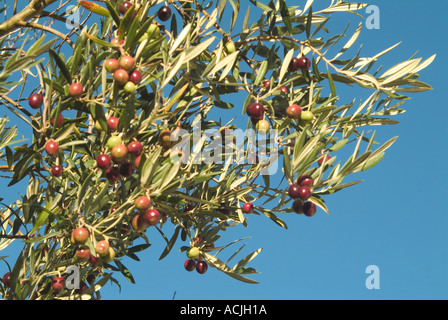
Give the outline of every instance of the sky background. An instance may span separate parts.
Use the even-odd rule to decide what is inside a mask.
[[[186,256],[177,250],[186,243],[178,242],[170,254],[162,261],[158,259],[166,244],[156,230],[148,230],[147,235],[153,246],[139,255],[141,263],[127,258],[123,262],[133,274],[136,284],[132,284],[119,274],[115,275],[121,283],[121,293],[115,284],[107,284],[102,291],[103,299],[177,299],[184,300],[231,299],[262,299],[285,300],[308,299],[448,299],[448,280],[446,273],[448,262],[448,221],[446,204],[448,172],[446,168],[445,125],[448,117],[446,97],[448,62],[448,45],[446,41],[448,2],[407,0],[393,1],[368,1],[380,8],[380,29],[368,30],[365,25],[354,47],[355,52],[362,43],[361,56],[371,56],[401,41],[401,45],[380,59],[385,70],[415,54],[423,60],[437,53],[435,61],[421,72],[421,80],[431,85],[435,90],[410,95],[411,99],[402,106],[407,112],[392,119],[400,121],[399,125],[375,127],[377,140],[383,143],[394,136],[399,136],[397,142],[388,150],[382,162],[372,169],[353,176],[353,180],[361,179],[365,182],[324,198],[330,210],[329,216],[319,209],[313,218],[292,214],[281,216],[289,226],[287,230],[279,227],[264,216],[250,215],[247,228],[241,225],[225,232],[217,245],[245,237],[251,237],[241,242],[246,244],[240,258],[260,247],[264,250],[248,265],[262,272],[249,277],[261,283],[256,285],[241,283],[212,268],[204,275],[186,272],[183,266]],[[333,13],[333,21],[327,25],[332,34],[343,31],[350,21],[347,40],[362,19],[354,15]],[[370,265],[378,266],[380,273],[380,289],[367,290],[365,282],[368,275],[365,268]],[[361,98],[358,91],[342,87],[338,93],[342,104]],[[251,6],[252,21],[256,20],[256,9]],[[287,3],[303,5],[306,1],[290,1]],[[249,1],[242,1],[242,10],[249,5]],[[16,194],[8,192],[8,197],[15,200]],[[364,10],[359,10],[364,17],[369,16]],[[330,2],[318,0],[319,5]],[[16,258],[12,252],[10,263]]]

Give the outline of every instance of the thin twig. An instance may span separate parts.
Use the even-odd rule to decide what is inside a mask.
[[[39,29],[43,31],[52,33],[57,36],[59,37],[70,45],[73,49],[75,48],[74,43],[71,39],[64,34],[54,29],[47,26],[41,25],[36,23],[19,21],[21,22],[16,23],[20,26],[27,27],[28,27],[36,29]]]
[[[9,19],[0,24],[0,38],[2,38],[9,33],[20,27],[20,23],[22,23],[38,15],[44,8],[57,1],[58,0],[33,0],[21,11],[19,13],[15,14]]]

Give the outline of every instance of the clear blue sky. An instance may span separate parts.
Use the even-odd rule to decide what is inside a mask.
[[[249,228],[238,227],[223,234],[224,242],[249,236],[241,257],[260,247],[264,250],[249,265],[262,272],[251,277],[261,283],[257,285],[241,283],[210,267],[205,275],[184,271],[183,263],[187,256],[177,250],[183,243],[179,242],[167,258],[157,261],[166,244],[156,230],[149,230],[147,234],[153,245],[145,252],[139,254],[141,263],[128,259],[123,261],[133,274],[137,284],[131,284],[117,273],[122,289],[120,293],[116,285],[107,285],[102,292],[103,299],[171,299],[176,291],[175,299],[283,299],[446,299],[448,283],[446,273],[448,262],[448,211],[444,202],[447,191],[448,172],[444,164],[448,155],[444,143],[445,127],[448,114],[445,96],[448,83],[445,73],[448,69],[448,46],[446,39],[448,1],[382,1],[369,1],[380,8],[380,30],[369,30],[364,27],[360,37],[354,46],[357,50],[363,43],[362,55],[367,56],[377,53],[400,41],[401,45],[381,60],[386,69],[409,58],[418,51],[417,56],[425,59],[436,53],[437,57],[433,64],[421,72],[421,80],[433,86],[433,91],[411,95],[412,99],[404,104],[407,113],[394,118],[400,121],[400,125],[377,127],[377,140],[384,142],[394,136],[400,136],[379,165],[353,178],[366,180],[358,185],[324,198],[331,212],[329,216],[319,209],[313,218],[292,214],[285,217],[289,229],[282,229],[263,216],[249,216]],[[349,20],[352,33],[361,19],[353,15],[334,14],[334,22],[329,24],[331,33],[342,32]],[[368,290],[365,285],[366,269],[370,265],[377,265],[380,271],[380,289]],[[342,102],[352,101],[358,92],[344,89],[339,92]],[[242,1],[242,8],[249,6],[249,1]],[[255,15],[256,9],[251,7],[251,13]],[[363,16],[369,16],[361,9]]]

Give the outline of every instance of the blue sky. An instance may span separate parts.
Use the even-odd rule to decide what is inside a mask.
[[[445,183],[448,173],[444,162],[446,154],[443,145],[443,132],[447,115],[443,94],[447,81],[444,74],[447,70],[446,20],[443,15],[448,7],[448,3],[441,1],[427,1],[423,9],[421,1],[370,1],[380,8],[380,30],[370,30],[364,27],[360,37],[353,47],[363,44],[363,55],[370,56],[400,41],[403,43],[382,60],[385,66],[390,67],[409,58],[415,53],[425,59],[436,53],[438,58],[422,74],[421,80],[432,84],[433,91],[413,95],[403,106],[408,112],[396,118],[401,124],[376,128],[378,140],[384,142],[395,135],[400,137],[378,166],[355,177],[366,181],[324,199],[332,212],[328,215],[320,211],[312,218],[290,214],[286,218],[287,230],[278,227],[263,216],[249,216],[249,228],[238,227],[222,236],[228,240],[249,236],[245,250],[246,254],[260,247],[264,250],[250,264],[262,273],[251,276],[261,284],[253,285],[238,282],[211,268],[205,275],[184,272],[182,264],[185,256],[174,251],[162,261],[157,260],[164,245],[156,231],[148,234],[155,244],[141,257],[143,263],[128,262],[127,266],[133,270],[137,285],[122,283],[123,293],[118,295],[114,289],[103,292],[104,298],[134,299],[171,299],[175,291],[177,299],[424,299],[446,299],[448,281],[445,275],[448,261],[447,234],[448,223],[447,212],[443,200],[448,191]],[[342,32],[349,18],[351,33],[360,21],[356,16],[345,14],[334,14],[335,24],[330,24],[331,32]],[[367,289],[365,283],[367,276],[366,267],[370,265],[377,265],[380,271],[380,289]],[[341,90],[341,100],[351,101],[355,97],[350,90]]]
[[[432,91],[410,95],[411,99],[403,105],[407,112],[395,118],[400,124],[393,126],[376,127],[378,141],[383,142],[395,136],[400,137],[377,167],[353,177],[365,182],[324,198],[331,212],[329,216],[319,209],[313,218],[292,214],[284,216],[289,229],[282,229],[263,216],[251,215],[248,221],[249,227],[238,226],[224,233],[223,242],[250,236],[240,257],[260,247],[264,250],[249,265],[262,272],[251,277],[261,283],[257,285],[241,283],[210,267],[205,275],[184,271],[183,265],[186,255],[176,250],[184,243],[178,242],[172,252],[163,261],[157,261],[166,244],[155,229],[146,232],[153,246],[140,255],[141,263],[126,258],[123,262],[133,274],[137,284],[132,284],[117,274],[122,286],[120,293],[116,285],[108,284],[102,291],[103,299],[171,299],[175,293],[175,299],[195,300],[220,299],[397,299],[446,299],[448,284],[446,269],[448,262],[448,211],[444,202],[447,191],[446,181],[448,172],[444,164],[447,153],[444,145],[445,123],[448,116],[444,95],[448,82],[445,73],[448,69],[448,46],[446,40],[448,1],[388,1],[369,1],[380,9],[380,29],[369,30],[365,26],[354,46],[356,50],[363,43],[362,55],[370,56],[401,41],[401,45],[380,60],[386,69],[409,58],[415,53],[425,59],[437,53],[435,61],[421,73],[421,80],[433,86]],[[352,33],[361,19],[355,15],[334,14],[334,21],[328,25],[332,33],[343,31],[348,21],[352,22],[348,34]],[[365,283],[367,276],[366,267],[370,265],[377,265],[380,271],[380,289],[367,289]],[[359,97],[357,91],[340,88],[341,101],[348,102]],[[242,9],[250,3],[242,0]],[[256,9],[251,7],[251,13],[255,15]],[[363,16],[369,16],[361,9]]]

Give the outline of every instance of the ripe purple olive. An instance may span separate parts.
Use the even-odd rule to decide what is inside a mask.
[[[311,62],[307,57],[303,56],[299,58],[297,64],[300,69],[304,70],[308,70],[310,68],[311,64]]]
[[[2,282],[5,287],[9,287],[10,285],[10,280],[11,272],[6,272],[8,273],[5,273],[2,279]]]
[[[144,211],[148,210],[151,205],[151,201],[150,200],[147,196],[143,195],[137,197],[134,203],[135,208],[140,211]]]
[[[120,164],[119,169],[120,175],[125,178],[130,176],[132,175],[134,171],[134,167],[133,166],[129,161],[124,161],[124,162]]]
[[[294,212],[299,214],[303,213],[303,204],[304,204],[302,199],[295,199],[293,202],[292,207],[294,211]]]
[[[125,69],[119,68],[113,74],[113,79],[120,85],[124,85],[129,81],[129,77],[128,73]]]
[[[84,244],[87,240],[89,237],[89,231],[83,227],[76,227],[72,232],[71,236],[75,244]]]
[[[81,281],[79,285],[79,288],[74,291],[77,294],[83,294],[88,288],[87,284],[83,281]]]
[[[289,65],[288,69],[290,72],[294,72],[300,69],[300,65],[299,58],[295,57],[294,56],[291,60],[290,64]]]
[[[300,119],[302,111],[302,109],[299,105],[295,104],[293,104],[289,106],[286,111],[287,116],[292,119]]]
[[[59,150],[59,146],[57,142],[53,140],[49,140],[46,144],[45,146],[45,150],[49,156],[55,156],[58,154]]]
[[[63,167],[59,165],[56,165],[51,168],[51,172],[53,176],[58,177],[62,176],[63,172]]]
[[[160,215],[159,211],[155,209],[150,209],[145,212],[145,220],[147,221],[150,226],[154,226],[158,224],[161,216]]]
[[[128,72],[132,71],[134,69],[135,61],[133,57],[129,55],[128,55],[121,57],[119,61],[120,66]]]
[[[196,265],[196,270],[199,274],[203,274],[206,273],[206,272],[208,268],[208,264],[203,260],[199,261],[198,261]]]
[[[90,261],[89,260],[91,255],[91,251],[90,250],[87,246],[83,246],[83,247],[78,248],[75,253],[78,260],[84,262]]]
[[[309,187],[305,186],[299,186],[298,191],[299,196],[302,200],[306,200],[310,198],[311,196],[311,191]]]
[[[303,206],[303,212],[306,216],[310,217],[314,215],[316,212],[316,205],[313,203],[309,201],[306,201]]]
[[[127,225],[126,223],[122,225],[120,230],[120,234],[123,236],[124,236],[128,235],[130,231],[130,227],[128,223]]]
[[[331,156],[327,154],[322,156],[318,159],[318,165],[321,166],[322,166],[324,162],[328,162],[331,158]]]
[[[184,268],[189,272],[193,272],[191,271],[195,270],[196,266],[196,261],[193,259],[187,259],[184,263]]]
[[[31,94],[28,100],[30,107],[34,108],[32,109],[37,109],[41,107],[43,103],[43,97],[42,95],[37,93],[32,93],[34,94]]]
[[[142,77],[141,73],[137,70],[134,70],[129,76],[129,81],[137,85],[141,82],[142,78]]]
[[[295,199],[300,197],[300,186],[296,184],[291,184],[288,190],[288,193],[291,198]]]
[[[289,93],[289,91],[287,87],[285,86],[281,86],[279,89],[282,93],[287,94]]]
[[[59,292],[63,290],[65,286],[65,279],[61,277],[55,277],[52,282],[52,287],[54,291]]]
[[[138,155],[134,160],[134,164],[136,168],[138,168],[140,164],[141,159],[141,155]]]
[[[133,155],[138,156],[142,153],[143,149],[143,145],[138,141],[133,141],[129,143],[127,147],[128,148],[128,152]]]
[[[69,95],[73,98],[78,98],[82,96],[84,90],[82,85],[78,83],[74,83],[69,86]]]
[[[252,203],[248,202],[243,205],[243,211],[248,214],[253,213],[254,209],[254,207]]]
[[[40,254],[45,255],[48,253],[48,245],[47,245],[44,243],[39,243],[36,248],[36,252],[39,252],[40,250]]]
[[[110,157],[108,156],[110,155],[103,154],[99,154],[96,160],[97,161],[97,165],[100,169],[105,170],[109,168],[111,166],[112,162]]]
[[[111,132],[115,132],[118,127],[119,122],[119,118],[118,118],[114,116],[110,116],[107,120],[108,126]]]
[[[134,216],[131,223],[132,226],[135,231],[140,233],[145,231],[149,225],[147,220],[145,219],[144,215],[138,214]]]
[[[132,7],[132,3],[128,1],[124,1],[120,4],[119,8],[119,12],[123,15]]]
[[[92,266],[97,266],[99,265],[101,261],[99,257],[95,257],[94,255],[90,255],[89,262]]]
[[[162,6],[159,10],[157,16],[158,14],[158,18],[162,21],[167,21],[171,16],[171,11],[170,7],[166,6]]]
[[[109,248],[110,246],[108,241],[106,240],[102,240],[96,243],[95,250],[100,256],[104,256],[105,255],[109,252]]]
[[[106,169],[105,174],[106,177],[110,183],[113,183],[119,180],[121,176],[119,171],[119,167],[115,166],[113,166]]]
[[[264,112],[265,111],[263,105],[260,103],[251,103],[247,106],[246,111],[246,112],[250,118],[251,117],[254,120],[260,120],[263,118]]]
[[[314,182],[313,178],[309,175],[303,175],[299,177],[297,181],[297,184],[301,186],[306,186],[312,189]]]
[[[118,144],[113,147],[111,151],[111,155],[112,161],[116,163],[119,163],[123,162],[126,158],[128,154],[128,150],[126,146],[122,144]]]
[[[59,114],[58,119],[56,123],[56,127],[58,128],[62,126],[64,122],[64,118],[62,114]],[[54,118],[50,120],[51,125],[54,125],[55,120]]]
[[[106,59],[105,65],[105,69],[110,73],[112,73],[116,71],[120,66],[120,64],[118,60],[114,58],[112,58],[107,60]]]
[[[96,275],[92,273],[88,275],[86,279],[89,284],[91,285],[95,282],[96,278]]]
[[[266,88],[270,88],[271,84],[271,83],[270,81],[266,79],[266,81],[265,79],[262,83],[262,87]]]
[[[114,45],[122,45],[124,44],[124,40],[122,38],[119,42],[118,38],[114,38],[111,40],[111,44]]]

